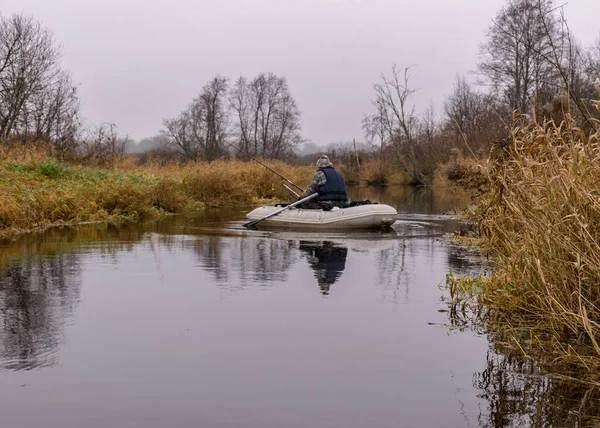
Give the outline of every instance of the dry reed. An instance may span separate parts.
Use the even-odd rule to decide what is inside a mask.
[[[458,282],[453,276],[447,281],[453,294],[460,288],[464,299],[465,285],[476,284],[476,289],[467,292],[467,298],[476,296],[477,305],[487,307],[491,326],[502,340],[519,353],[533,357],[547,367],[577,369],[582,377],[597,380],[600,375],[600,133],[586,133],[569,121],[558,124],[551,121],[541,126],[525,117],[520,117],[512,132],[511,144],[501,159],[497,159],[487,167],[489,192],[476,210],[471,213],[480,230],[482,247],[497,260],[497,268],[492,276],[469,282]]]

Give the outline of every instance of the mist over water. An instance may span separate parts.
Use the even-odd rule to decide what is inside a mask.
[[[439,287],[447,272],[476,274],[484,270],[476,251],[452,244],[443,236],[461,226],[448,212],[471,202],[463,194],[406,188],[384,190],[350,189],[351,197],[381,201],[397,207],[400,217],[391,230],[353,233],[309,233],[245,230],[241,226],[248,209],[210,210],[198,215],[173,216],[157,222],[123,226],[95,225],[53,230],[0,244],[0,411],[3,427],[242,427],[438,427],[585,426],[598,412],[598,390],[544,376],[534,364],[505,357],[482,331],[451,316]]]

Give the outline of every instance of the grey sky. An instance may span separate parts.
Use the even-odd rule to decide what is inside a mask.
[[[64,47],[64,63],[79,84],[84,117],[94,123],[115,122],[121,131],[136,139],[155,134],[161,127],[162,119],[179,113],[211,77],[218,73],[233,79],[241,75],[252,77],[263,71],[285,76],[303,114],[303,135],[318,145],[355,138],[362,139],[361,121],[365,113],[369,113],[372,84],[395,62],[400,67],[414,65],[411,81],[419,90],[414,99],[418,109],[424,109],[432,99],[439,112],[444,98],[451,90],[456,73],[467,73],[476,67],[478,49],[488,26],[505,0],[250,0],[170,0],[2,0],[0,11],[4,14],[21,11],[31,14],[51,29]],[[580,41],[587,45],[599,36],[600,0],[570,0],[565,8],[570,27]]]

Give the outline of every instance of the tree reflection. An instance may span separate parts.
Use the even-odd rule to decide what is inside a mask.
[[[377,275],[378,273],[377,284],[386,292],[392,292],[392,300],[396,305],[399,301],[399,292],[402,287],[404,290],[404,300],[408,300],[408,293],[410,280],[409,273],[406,269],[407,253],[410,255],[412,251],[412,243],[404,239],[393,243],[391,247],[380,251],[377,255]]]
[[[555,374],[544,373],[534,361],[515,354],[509,349],[501,345],[501,340],[489,331],[486,308],[482,306],[470,304],[466,301],[448,303],[449,325],[460,330],[469,330],[488,335],[491,346],[487,353],[485,368],[473,374],[473,386],[480,391],[479,397],[487,401],[487,409],[479,414],[479,426],[487,428],[514,427],[600,427],[600,388],[581,383],[574,379]],[[476,250],[451,245],[447,254],[449,267],[456,273],[474,275],[481,272],[482,262]]]
[[[0,270],[0,368],[16,370],[27,370],[56,364],[58,347],[63,341],[62,330],[66,321],[72,314],[79,299],[80,287],[79,273],[80,269],[78,256],[71,254],[62,254],[53,256],[28,259],[18,264],[12,264]]]
[[[314,274],[322,294],[327,296],[330,291],[330,287],[337,281],[344,271],[345,267],[348,249],[344,246],[338,245],[328,241],[318,242],[314,242],[300,241],[299,249],[305,254],[310,267],[314,270]]]
[[[448,266],[455,274],[462,275],[475,275],[481,272],[483,263],[480,250],[475,247],[471,248],[451,243],[448,245],[447,258]]]
[[[79,300],[81,281],[81,254],[91,252],[108,262],[117,263],[120,253],[131,252],[144,239],[145,233],[140,225],[94,224],[76,227],[52,228],[42,234],[24,234],[9,243],[0,241],[0,369],[23,370],[52,366],[58,362],[58,349],[64,341],[63,334],[64,327],[74,312]]]
[[[533,361],[508,356],[490,348],[487,355],[485,369],[473,375],[473,386],[481,391],[480,397],[488,400],[488,410],[479,415],[479,426],[486,427],[597,427],[600,423],[600,392],[597,387],[587,386],[569,379],[554,378],[543,374]]]
[[[217,283],[229,284],[233,279],[239,279],[242,287],[251,283],[258,283],[262,285],[266,285],[287,280],[287,272],[294,262],[296,258],[294,254],[296,247],[294,241],[260,238],[231,239],[215,236],[204,236],[189,241],[185,244],[192,247],[200,265],[204,270],[212,274]]]

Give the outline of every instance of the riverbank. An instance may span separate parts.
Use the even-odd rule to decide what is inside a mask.
[[[492,275],[475,277],[457,277],[451,274],[446,278],[451,300],[462,308],[469,308],[479,321],[484,320],[488,329],[506,352],[535,360],[545,369],[565,374],[593,384],[600,383],[600,209],[600,133],[586,133],[568,121],[561,124],[548,122],[540,126],[523,117],[513,127],[510,144],[502,154],[481,167],[487,176],[487,192],[467,214],[478,232],[477,242],[493,261],[494,271]]]
[[[125,159],[108,168],[101,168],[63,163],[49,157],[23,152],[0,159],[0,238],[24,232],[42,229],[52,226],[105,221],[115,222],[141,219],[199,209],[209,206],[229,206],[254,204],[276,199],[289,199],[289,194],[281,185],[281,180],[258,164],[236,161],[197,162],[181,166],[175,163],[150,162],[142,166],[136,165],[133,159]],[[294,167],[278,162],[271,162],[272,167],[301,185],[306,185],[315,170],[310,167]]]

